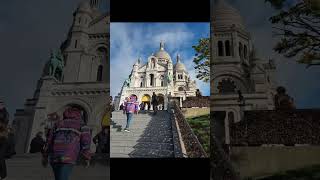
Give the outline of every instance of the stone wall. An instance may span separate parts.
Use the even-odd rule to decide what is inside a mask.
[[[208,96],[199,96],[195,97],[187,97],[182,103],[183,108],[200,107],[200,108],[203,107],[210,107],[210,97]]]
[[[231,150],[231,156],[230,156],[234,166],[237,170],[242,178],[247,177],[261,177],[284,171],[297,169],[313,165],[320,165],[320,146],[301,146],[297,147],[279,146],[273,146],[271,147],[232,147]]]
[[[265,111],[249,111],[244,114],[245,119],[237,123],[231,123],[230,127],[231,145],[251,145],[274,144],[282,144],[286,145],[305,144],[320,145],[320,109],[302,109],[304,110],[282,111],[269,110]]]
[[[191,128],[185,118],[179,107],[175,101],[171,101],[170,105],[170,109],[172,117],[171,116],[172,120],[173,120],[177,122],[177,128],[179,129],[179,133],[181,134],[180,140],[183,144],[187,155],[190,158],[198,158],[207,157],[207,155],[202,146],[197,138],[197,137],[193,132]]]
[[[210,113],[210,109],[209,107],[205,107],[203,108],[182,108],[182,112],[186,119],[187,118],[198,117],[198,116],[209,115]]]

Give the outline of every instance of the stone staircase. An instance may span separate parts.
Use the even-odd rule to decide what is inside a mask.
[[[7,176],[6,180],[54,180],[54,176],[51,167],[49,166],[45,168],[41,166],[41,154],[24,154],[22,155],[15,155],[13,158],[6,161],[7,163],[8,176]],[[103,180],[110,179],[110,170],[109,165],[104,164],[97,162],[93,162],[90,167],[86,168],[84,166],[78,165],[74,167],[71,177],[71,180],[79,180],[86,179]]]
[[[173,146],[173,141],[170,117],[168,111],[159,111],[156,116],[152,116],[152,112],[141,112],[137,115],[134,115],[133,120],[131,124],[130,131],[132,132],[124,132],[123,130],[126,124],[126,115],[121,112],[123,111],[117,111],[112,113],[111,136],[110,135],[111,141],[111,157],[121,157],[144,158],[165,158],[174,157]]]

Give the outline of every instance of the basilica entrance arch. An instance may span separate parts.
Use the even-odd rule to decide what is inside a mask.
[[[158,108],[159,110],[163,110],[164,108],[164,96],[165,95],[161,94],[156,95],[158,96],[158,103],[159,107]]]
[[[133,96],[137,99],[135,100],[138,100],[138,96],[134,94],[131,94],[129,98]]]
[[[64,107],[62,110],[64,111],[66,108],[70,107],[79,109],[81,114],[81,122],[82,120],[81,124],[85,125],[89,124],[88,123],[89,118],[88,120],[88,114],[86,110],[81,105],[75,104],[69,104],[65,106]]]
[[[150,110],[151,104],[151,96],[147,94],[145,94],[142,96],[140,109],[143,110]]]

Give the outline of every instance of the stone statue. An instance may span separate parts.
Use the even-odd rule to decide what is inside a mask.
[[[280,86],[276,88],[277,93],[274,97],[274,102],[276,111],[277,110],[290,110],[295,109],[294,99],[287,94],[286,93],[286,89],[284,87]]]
[[[167,75],[168,84],[169,83],[173,82],[172,81],[172,76],[169,72]]]
[[[64,66],[64,59],[62,54],[60,50],[56,51],[51,50],[51,55],[49,63],[49,76],[54,76],[56,79],[61,80]]]
[[[124,83],[125,87],[130,87],[131,81],[131,75],[129,75],[128,79],[125,80],[125,85]]]

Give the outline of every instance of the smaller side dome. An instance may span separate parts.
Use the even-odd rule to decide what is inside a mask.
[[[83,11],[90,12],[91,10],[91,6],[89,2],[87,1],[83,1],[79,4],[78,9],[78,11]]]
[[[177,71],[186,71],[186,68],[184,64],[182,63],[181,62],[181,58],[179,54],[177,56],[177,63],[175,65],[174,70]]]

